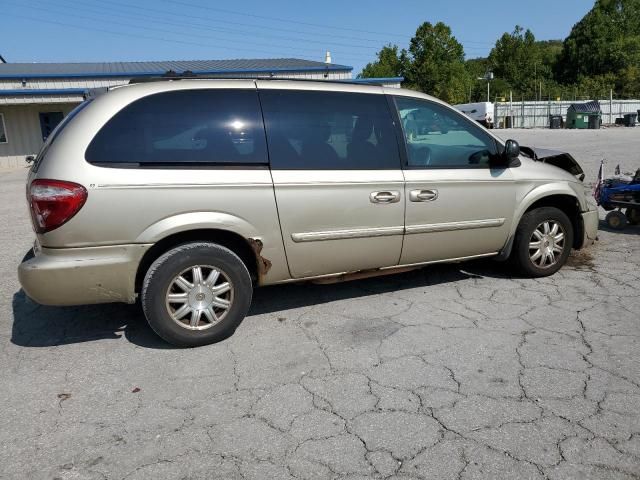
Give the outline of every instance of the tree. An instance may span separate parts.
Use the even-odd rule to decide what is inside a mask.
[[[619,72],[619,76],[617,78],[616,91],[624,97],[631,98],[640,98],[640,65],[632,65]]]
[[[451,103],[462,103],[467,99],[468,93],[469,78],[464,63],[464,53],[463,46],[453,37],[450,27],[441,22],[434,25],[425,21],[417,30],[415,36],[411,39],[409,49],[409,58],[406,77],[409,85],[423,92],[428,93]]]
[[[553,63],[558,53],[558,46],[550,42],[537,42],[533,33],[529,29],[525,30],[517,24],[512,33],[504,33],[496,43],[489,56],[489,63],[497,78],[504,80],[517,95],[534,96],[539,86],[540,81],[549,82],[553,77]]]
[[[358,76],[358,78],[383,78],[404,76],[406,68],[406,51],[399,52],[398,46],[389,44],[385,46],[376,54],[377,60],[366,65]]]
[[[577,81],[579,77],[584,77],[617,73],[640,63],[640,0],[597,0],[594,6],[572,29],[569,36],[564,41],[562,52],[556,73],[564,82],[571,83]]]

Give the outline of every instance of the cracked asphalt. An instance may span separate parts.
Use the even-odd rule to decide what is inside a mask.
[[[601,231],[598,244],[571,257],[568,265],[553,277],[535,280],[512,277],[506,268],[488,261],[436,266],[403,274],[335,285],[292,285],[257,289],[251,314],[229,340],[211,346],[187,350],[172,349],[153,335],[137,306],[111,305],[58,308],[38,306],[25,297],[17,281],[16,266],[33,241],[24,200],[24,171],[0,172],[1,255],[0,274],[0,479],[326,479],[332,478],[471,479],[640,479],[640,226],[620,232]],[[508,131],[500,134],[544,146],[569,146],[593,180],[603,149],[611,166],[640,167],[640,129],[615,129],[590,132]]]

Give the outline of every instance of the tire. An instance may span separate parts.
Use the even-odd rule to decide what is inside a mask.
[[[554,207],[540,207],[524,214],[517,229],[512,254],[512,258],[520,272],[531,277],[542,277],[554,274],[564,265],[571,251],[574,235],[572,223],[564,212]],[[549,226],[547,234],[544,226],[545,222]],[[552,233],[557,224],[558,229],[556,234]],[[539,248],[531,245],[538,242]],[[557,235],[562,233],[562,239]]]
[[[217,244],[206,242],[196,242],[178,246],[159,257],[150,267],[145,276],[142,288],[141,301],[144,313],[151,328],[163,339],[173,345],[181,347],[192,347],[210,344],[224,339],[232,335],[247,313],[251,304],[253,289],[250,274],[245,264],[234,252]]]
[[[627,208],[625,214],[629,224],[634,225],[639,225],[640,223],[640,207],[636,208],[630,208]]]
[[[605,220],[606,224],[612,229],[617,230],[622,230],[628,225],[628,220],[627,216],[620,211],[615,210],[610,212],[606,215]]]

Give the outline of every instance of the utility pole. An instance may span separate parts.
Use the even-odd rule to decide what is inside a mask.
[[[609,109],[609,124],[613,124],[614,123],[613,118],[613,91],[614,90],[610,89]]]
[[[485,76],[483,77],[478,77],[478,80],[486,80],[487,82],[487,102],[490,102],[490,81],[494,79],[494,75],[492,71],[488,70],[485,74]]]
[[[536,97],[535,100],[537,103],[537,87],[536,89],[537,83],[537,62],[535,62],[534,65],[534,96]]]
[[[512,91],[510,91],[509,103],[509,107],[510,127],[513,128],[514,128],[514,124],[513,105],[513,95]]]

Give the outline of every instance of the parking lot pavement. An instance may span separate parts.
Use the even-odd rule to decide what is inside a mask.
[[[33,239],[24,204],[24,172],[0,173],[1,256],[0,265],[0,478],[15,479],[305,478],[492,479],[640,479],[640,230],[637,226],[618,233],[603,230],[596,246],[571,257],[569,265],[553,277],[535,280],[509,277],[508,270],[489,262],[434,267],[399,275],[335,285],[292,285],[256,290],[253,311],[231,338],[217,345],[187,350],[170,349],[153,335],[136,306],[115,305],[56,308],[35,305],[20,290],[14,270]],[[547,131],[518,133],[547,140]]]

